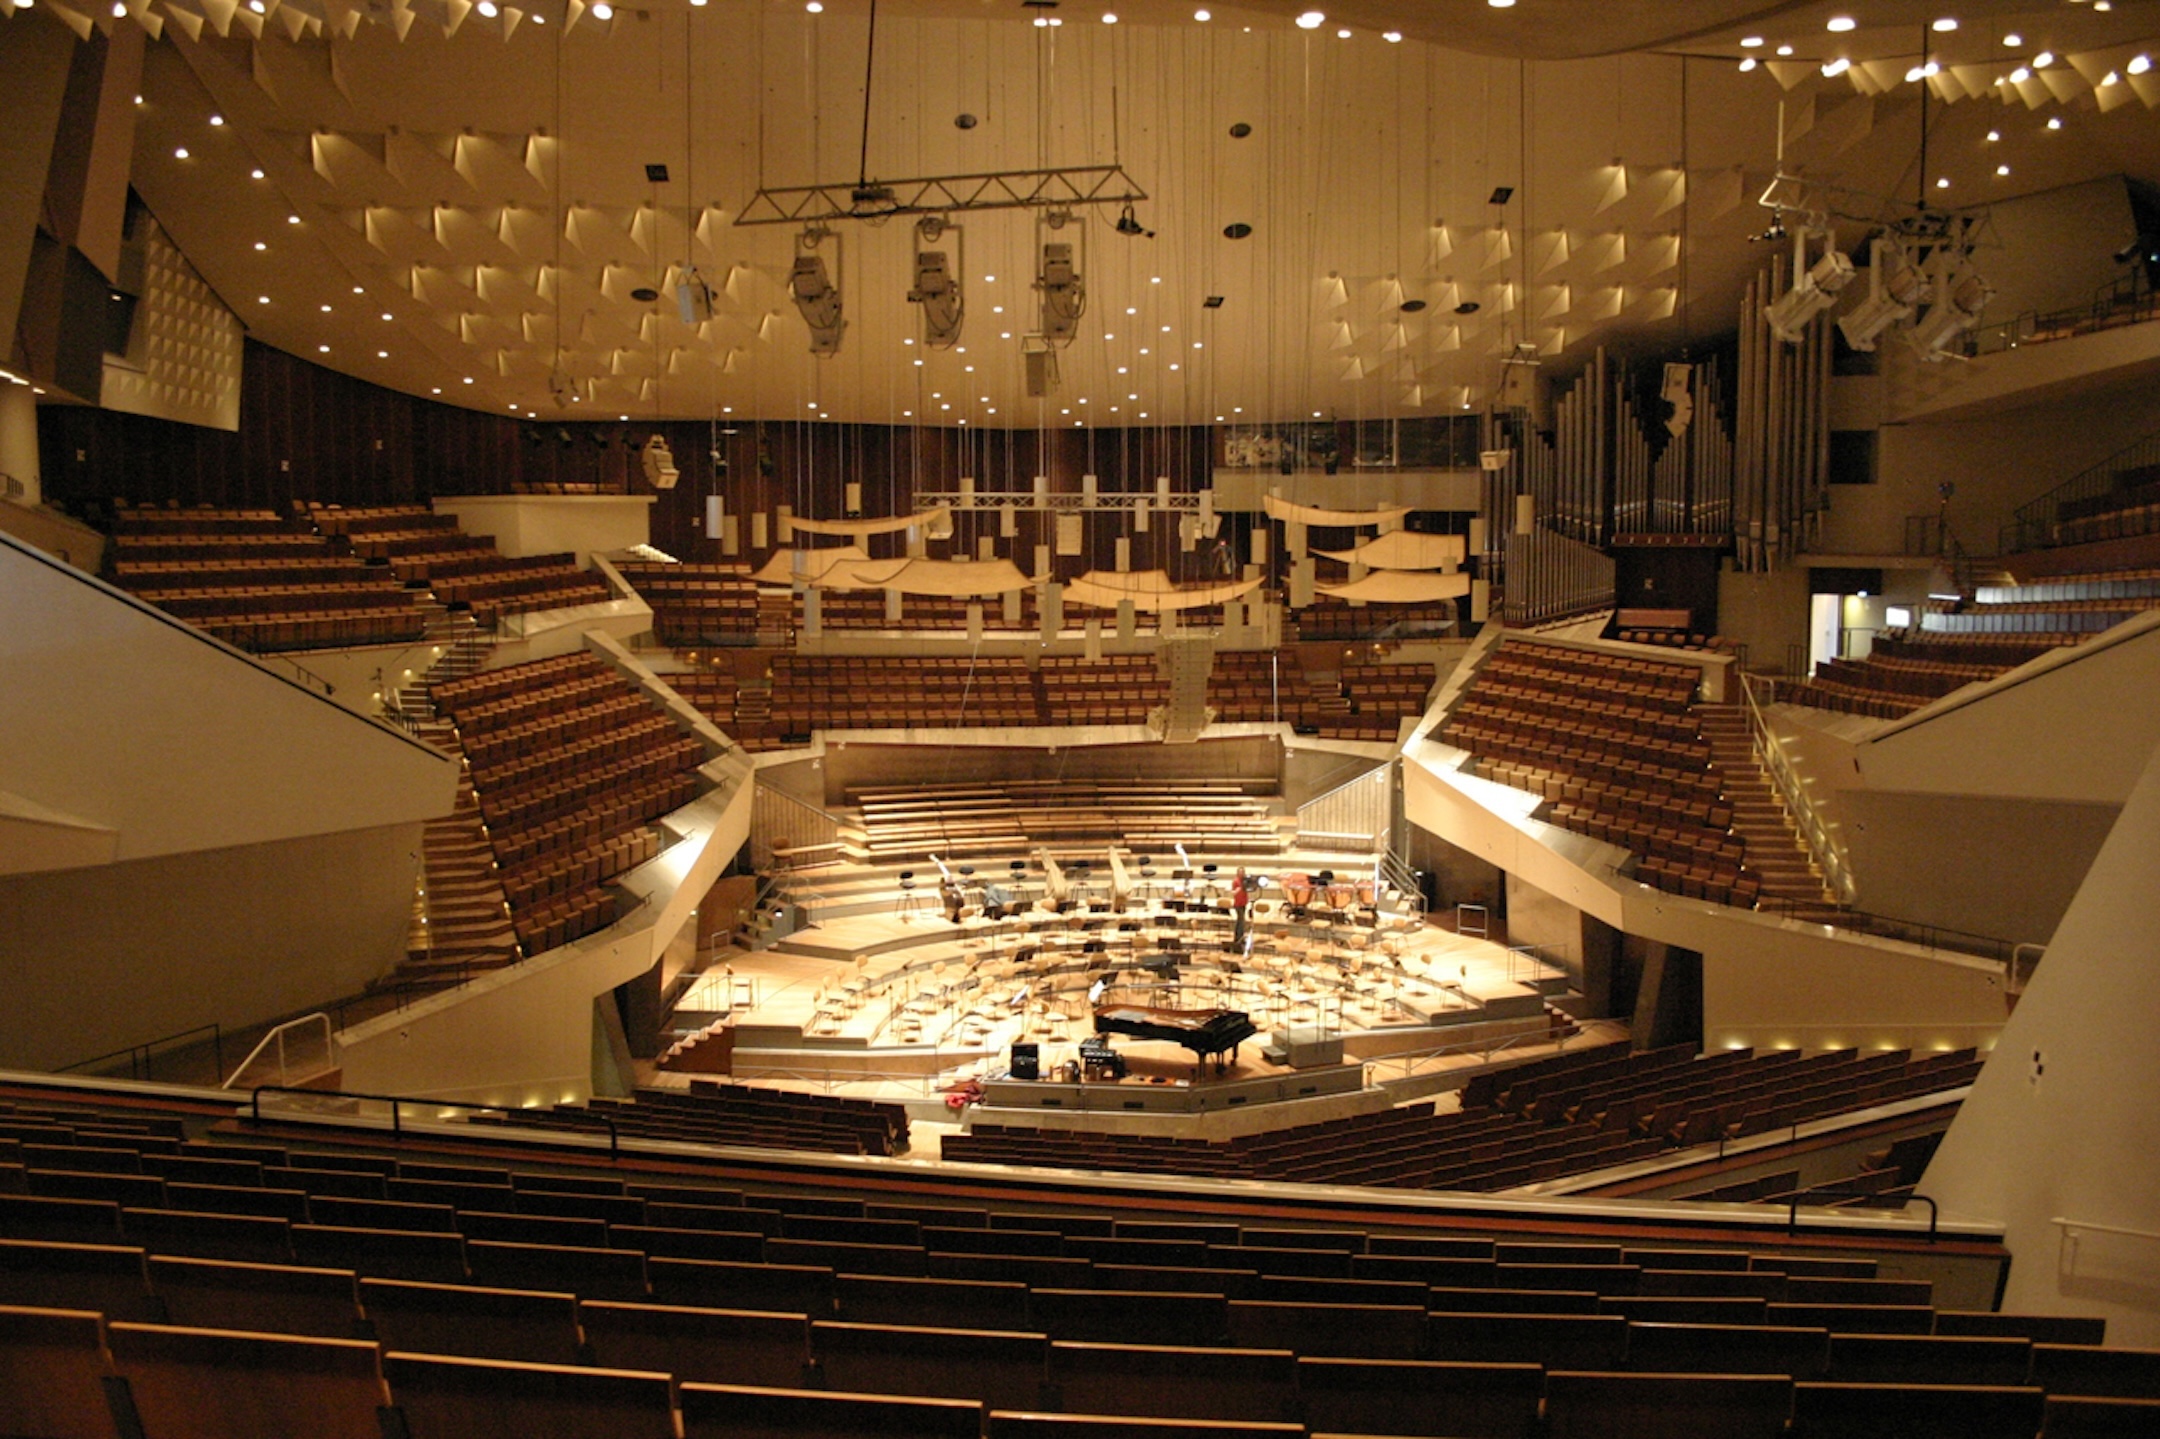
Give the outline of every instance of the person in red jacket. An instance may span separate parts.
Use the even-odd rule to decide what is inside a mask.
[[[1250,893],[1246,873],[1242,866],[1236,870],[1230,896],[1234,919],[1233,948],[1241,952],[1245,946]]]

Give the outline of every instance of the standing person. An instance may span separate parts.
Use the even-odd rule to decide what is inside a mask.
[[[963,895],[960,885],[948,875],[941,883],[942,894],[949,922],[956,925],[960,923],[963,904]]]
[[[1236,871],[1231,890],[1231,902],[1234,918],[1233,949],[1243,951],[1246,939],[1248,910],[1250,902],[1250,892],[1244,867],[1239,867]]]

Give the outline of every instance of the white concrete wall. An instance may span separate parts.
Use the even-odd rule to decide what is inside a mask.
[[[7,975],[7,1002],[0,1006],[0,1066],[48,1069],[213,1022],[229,1029],[279,1017],[357,993],[392,967],[405,952],[422,826],[415,822],[220,849],[161,855],[87,868],[0,876],[0,974]]]
[[[2160,1171],[2151,1160],[2160,1149],[2160,1105],[2154,1104],[2160,1053],[2160,925],[2155,924],[2155,895],[2160,895],[2160,756],[2152,756],[1985,1069],[1920,1186],[1940,1203],[1944,1217],[2000,1223],[2014,1258],[2002,1307],[2013,1312],[2104,1315],[2113,1345],[2160,1346]],[[2119,1235],[2087,1226],[2110,1226],[2139,1232]]]
[[[431,748],[365,719],[137,601],[6,537],[0,539],[0,674],[0,789],[118,834],[116,858],[127,860],[414,823],[450,811],[457,766]]]
[[[498,551],[514,557],[570,551],[580,565],[587,565],[592,553],[614,551],[649,542],[652,495],[483,495],[439,497],[431,502],[436,513],[454,514],[467,533],[492,536]]]

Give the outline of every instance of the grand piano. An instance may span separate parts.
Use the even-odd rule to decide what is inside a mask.
[[[1192,1051],[1202,1063],[1211,1055],[1216,1056],[1218,1069],[1222,1068],[1221,1056],[1259,1032],[1246,1012],[1224,1009],[1180,1009],[1125,1005],[1101,1005],[1094,1010],[1094,1027],[1097,1034],[1117,1034],[1176,1043]]]

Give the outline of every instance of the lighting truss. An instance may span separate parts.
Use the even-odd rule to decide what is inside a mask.
[[[1174,492],[1166,496],[1157,491],[1111,492],[1077,492],[979,491],[917,492],[913,503],[918,512],[944,508],[956,513],[1003,511],[1064,513],[1145,511],[1200,514],[1204,508],[1199,492]]]
[[[846,220],[880,221],[894,216],[1006,209],[1042,209],[1095,204],[1126,205],[1149,197],[1118,164],[965,174],[868,183],[842,183],[758,189],[733,223],[737,225],[818,224]]]

